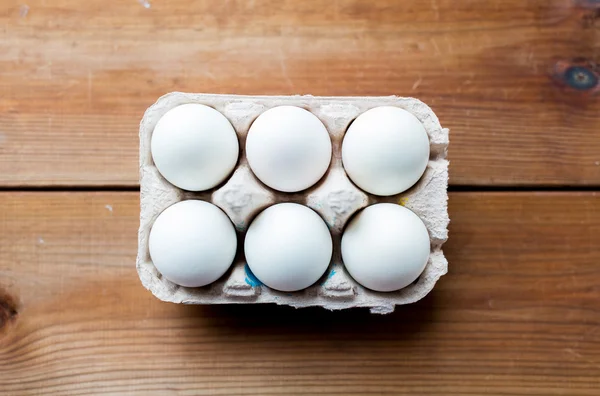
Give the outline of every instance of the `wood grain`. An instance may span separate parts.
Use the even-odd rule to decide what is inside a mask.
[[[62,395],[135,394],[154,395],[241,394],[252,395],[281,394],[498,395],[597,395],[600,388],[600,311],[597,300],[600,289],[600,195],[596,193],[452,193],[450,199],[451,237],[445,248],[451,270],[425,300],[386,316],[371,316],[365,309],[331,313],[318,309],[295,310],[276,306],[185,306],[161,303],[141,286],[134,267],[139,197],[134,193],[56,193],[0,193],[0,296],[5,313],[0,331],[0,392],[4,395]]]
[[[451,128],[451,183],[460,185],[600,185],[600,102],[597,85],[584,85],[585,74],[566,78],[562,64],[585,64],[591,78],[598,75],[600,36],[597,2],[585,0],[465,0],[399,1],[341,0],[171,1],[69,0],[0,0],[0,91],[0,186],[89,185],[137,186],[137,127],[144,110],[165,92],[176,91],[257,94],[376,95],[396,94],[419,97],[435,109],[444,126]]]

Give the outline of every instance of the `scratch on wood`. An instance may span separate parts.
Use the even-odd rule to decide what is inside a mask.
[[[209,78],[211,81],[215,81],[217,80],[214,74],[213,75],[210,71],[206,70],[204,72],[205,76]]]
[[[415,91],[420,85],[422,81],[422,78],[419,74],[419,77],[414,83],[412,87],[412,91]]]
[[[512,94],[510,89],[503,88],[502,90],[504,97],[504,98],[508,100],[517,98],[519,94],[523,91],[523,87],[518,87],[520,88],[515,89],[513,93]]]
[[[88,103],[91,103],[92,101],[92,85],[93,75],[91,71],[89,69],[88,71]]]
[[[25,17],[27,16],[30,9],[31,8],[27,5],[25,4],[20,6],[19,13],[20,17],[24,18]]]
[[[448,52],[450,54],[454,53],[453,52],[453,48],[451,43],[447,36],[444,36],[444,39],[446,43]]]
[[[578,358],[582,358],[582,355],[579,353],[575,351],[571,348],[566,348],[562,350]]]
[[[571,348],[564,348],[563,351],[577,358],[578,359],[583,360],[589,364],[597,368],[600,368],[600,364],[599,364],[593,360],[588,358],[584,356],[580,353]]]
[[[289,88],[294,89],[294,85],[290,79],[287,72],[286,61],[285,56],[282,50],[280,48],[278,51],[279,53],[280,67],[282,75],[284,78],[289,87]]]
[[[581,340],[585,340],[588,337],[597,333],[599,329],[600,331],[600,326],[598,325],[592,327],[583,334],[582,333]],[[589,216],[589,212],[588,210],[588,214]]]
[[[535,61],[534,56],[535,55],[534,52],[529,52],[527,59],[527,60],[531,67],[533,72],[536,73],[538,72],[537,62]]]
[[[48,79],[52,79],[52,62],[50,61],[45,64],[41,66],[36,69],[36,73],[39,73],[43,71],[47,71],[47,77]]]
[[[435,54],[439,56],[441,53],[436,41],[435,40],[434,38],[431,38],[430,41],[433,46],[435,50]]]
[[[439,21],[440,17],[438,3],[437,5],[437,0],[431,0],[431,6],[435,14],[435,17],[436,21]]]

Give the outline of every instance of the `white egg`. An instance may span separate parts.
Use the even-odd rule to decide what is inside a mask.
[[[152,134],[151,147],[152,158],[160,173],[171,183],[180,188],[191,191],[202,191],[214,187],[226,179],[233,169],[237,162],[239,150],[239,144],[234,128],[224,115],[212,108],[201,104],[183,104],[168,111],[158,122]]]
[[[228,270],[234,259],[237,247],[237,238],[233,225],[227,216],[216,206],[207,202],[196,200],[186,200],[170,206],[159,215],[152,227],[149,238],[149,247],[150,255],[154,265],[162,275],[172,282],[182,286],[191,287],[198,287],[207,285],[217,280]]]
[[[328,227],[317,213],[307,207],[293,203],[282,203],[267,208],[256,217],[248,229],[244,244],[245,254],[248,265],[255,276],[268,287],[282,291],[295,291],[307,288],[316,282],[328,268],[332,255],[332,239]]]
[[[416,183],[423,174],[427,166],[430,150],[428,135],[422,123],[413,115],[407,111],[396,107],[388,106],[381,106],[367,111],[355,119],[345,134],[342,146],[342,158],[344,169],[352,181],[360,188],[375,195],[386,196],[397,194],[406,190]]]
[[[371,205],[358,213],[348,225],[343,233],[341,245],[343,263],[350,274],[357,282],[366,287],[375,291],[386,292],[398,290],[409,285],[417,279],[427,264],[430,253],[430,241],[427,229],[419,217],[410,210],[399,205],[387,203]]]
[[[246,153],[250,167],[255,175],[265,184],[274,189],[285,192],[295,192],[303,190],[313,185],[324,175],[328,168],[331,160],[332,148],[330,137],[324,125],[316,116],[304,109],[292,106],[280,106],[268,110],[260,115],[251,126],[248,133],[246,144]]]

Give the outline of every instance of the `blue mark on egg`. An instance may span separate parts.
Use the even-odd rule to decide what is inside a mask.
[[[585,67],[579,66],[571,66],[565,70],[564,74],[564,78],[567,84],[571,87],[578,90],[589,90],[595,88],[598,84],[598,76],[591,70]]]
[[[244,268],[246,273],[245,282],[249,285],[253,287],[257,287],[262,286],[262,282],[253,274],[247,263],[246,263]]]

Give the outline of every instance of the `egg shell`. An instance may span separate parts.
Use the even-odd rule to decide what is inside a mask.
[[[360,188],[369,193],[382,196],[395,195],[405,191],[414,185],[421,177],[427,166],[429,158],[429,143],[427,133],[423,125],[416,117],[406,110],[392,106],[382,106],[368,110],[357,117],[348,129],[344,137],[342,145],[342,158],[344,169],[351,180]]]
[[[186,200],[174,204],[166,209],[158,216],[151,229],[148,243],[151,258],[161,275],[178,285],[190,287],[198,287],[207,285],[219,279],[230,267],[236,254],[237,244],[237,238],[235,230],[229,218],[216,206],[205,201],[197,200]]]
[[[249,165],[253,173],[266,185],[276,190],[284,192],[295,192],[304,190],[310,187],[320,180],[330,166],[332,148],[329,135],[323,123],[313,114],[304,109],[294,106],[279,106],[263,112],[251,125],[246,141],[246,154]]]
[[[253,274],[262,282],[270,288],[281,291],[299,291],[312,285],[322,276],[331,262],[333,244],[330,232],[327,226],[317,213],[306,206],[294,203],[280,203],[267,208],[258,215],[249,226],[244,242],[244,254],[249,267]]]
[[[419,277],[428,261],[430,250],[430,240],[426,227],[416,214],[410,210],[400,205],[388,203],[382,203],[369,206],[357,213],[349,223],[343,233],[341,243],[342,260],[345,267],[353,278],[362,285],[374,291],[386,292],[397,291],[409,285]]]
[[[140,125],[140,177],[141,199],[137,267],[142,284],[161,300],[177,303],[207,304],[244,303],[272,303],[297,307],[319,306],[332,310],[360,307],[369,307],[373,313],[391,313],[395,306],[418,301],[431,291],[439,278],[447,272],[448,265],[441,248],[448,236],[447,228],[449,220],[447,210],[448,163],[446,156],[448,145],[448,130],[441,127],[437,117],[427,105],[417,99],[393,96],[381,97],[248,96],[175,93],[162,97],[146,111]],[[159,213],[171,204],[186,199],[201,199],[217,205],[229,216],[238,232],[238,240],[243,240],[247,227],[260,211],[275,203],[292,202],[306,205],[319,213],[330,229],[333,240],[333,255],[332,262],[325,274],[313,286],[298,292],[280,292],[262,285],[247,268],[243,255],[238,254],[229,271],[216,282],[201,288],[191,288],[179,286],[162,277],[150,259],[148,247],[148,236],[152,225]],[[243,150],[231,177],[216,189],[200,192],[184,191],[172,185],[159,174],[150,156],[150,142],[153,130],[160,117],[172,108],[185,103],[200,103],[218,110],[232,123],[242,148],[251,124],[263,112],[277,106],[296,106],[308,110],[322,121],[330,135],[333,154],[329,170],[315,185],[299,193],[282,193],[269,188],[258,180],[250,170]],[[398,291],[385,293],[372,291],[358,284],[347,272],[341,261],[340,239],[345,225],[354,213],[368,205],[382,202],[401,204],[415,212],[427,227],[431,243],[429,259],[418,281]],[[429,137],[430,158],[423,176],[412,188],[400,194],[384,197],[369,194],[356,187],[344,172],[341,159],[341,144],[346,129],[359,114],[378,106],[395,106],[410,112],[422,123]]]
[[[151,148],[152,159],[162,176],[175,186],[189,191],[203,191],[214,187],[226,179],[232,171],[238,159],[239,147],[238,140],[232,125],[223,115],[213,108],[200,104],[183,104],[172,109],[162,116],[152,133]]]

